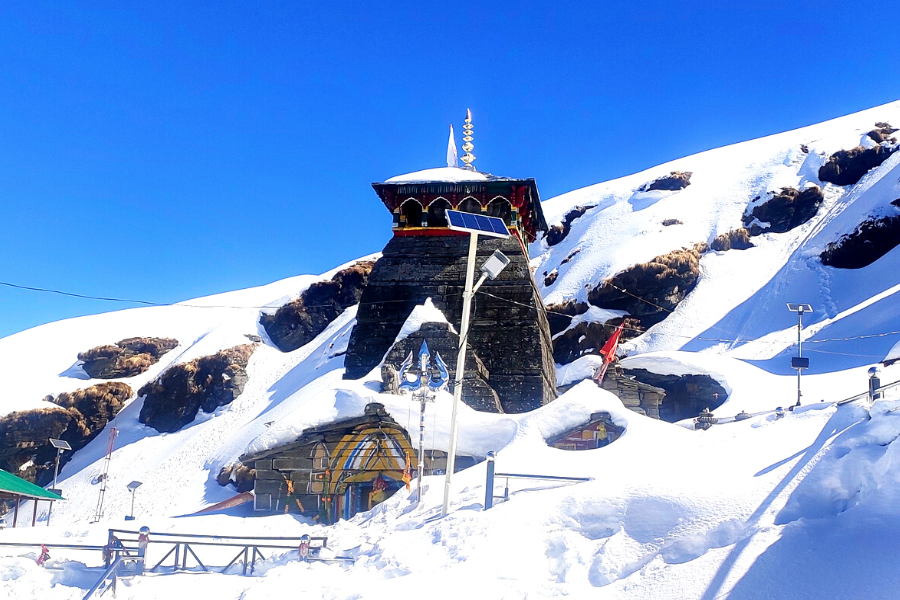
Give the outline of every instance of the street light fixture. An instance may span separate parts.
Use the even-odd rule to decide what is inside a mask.
[[[60,456],[63,451],[71,451],[72,449],[68,442],[63,440],[50,438],[49,440],[52,446],[57,449],[56,463],[53,484],[54,490],[57,490],[57,481],[58,477]]]
[[[809,358],[802,358],[802,340],[801,336],[802,324],[802,317],[804,313],[812,313],[813,310],[810,304],[800,303],[786,303],[789,311],[798,313],[798,356],[791,359],[791,367],[797,370],[797,402],[795,406],[801,406],[801,370],[809,368]]]
[[[455,458],[458,434],[458,406],[461,398],[464,375],[466,350],[472,299],[478,289],[489,276],[493,280],[510,263],[509,259],[498,250],[481,266],[482,275],[473,287],[474,270],[479,234],[491,237],[508,238],[511,234],[502,219],[451,210],[446,210],[449,229],[470,233],[470,241],[467,262],[465,286],[463,294],[463,304],[453,398],[450,428],[450,443],[447,460],[442,511],[442,516],[448,515],[452,475],[455,468]]]
[[[138,487],[142,485],[142,482],[138,481],[133,481],[126,486],[128,490],[130,490],[132,494],[131,513],[130,515],[125,517],[125,521],[131,521],[135,520],[134,514],[134,510],[135,492]]]

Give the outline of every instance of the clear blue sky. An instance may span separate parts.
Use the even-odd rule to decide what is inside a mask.
[[[30,2],[0,5],[0,280],[89,294],[168,302],[266,283],[296,274],[320,272],[383,247],[390,235],[390,217],[368,184],[404,172],[443,165],[448,123],[460,128],[466,107],[474,112],[478,169],[504,175],[535,177],[544,198],[703,150],[810,124],[900,98],[900,77],[893,38],[900,2],[892,1],[612,2],[367,3],[375,9],[334,2],[135,2]],[[0,337],[57,319],[123,308],[118,305],[0,288]]]

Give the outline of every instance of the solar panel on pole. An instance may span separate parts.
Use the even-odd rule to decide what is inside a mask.
[[[460,231],[494,237],[509,237],[509,230],[501,218],[487,216],[452,210],[447,210],[448,225],[450,229]]]

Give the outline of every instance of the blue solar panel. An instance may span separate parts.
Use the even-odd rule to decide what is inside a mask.
[[[467,231],[495,237],[509,237],[509,232],[502,219],[487,216],[452,210],[447,210],[448,223],[450,228],[456,230]]]

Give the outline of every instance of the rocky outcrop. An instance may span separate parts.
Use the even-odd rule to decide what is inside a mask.
[[[659,418],[665,421],[673,422],[695,417],[707,407],[713,411],[724,403],[728,396],[727,391],[720,383],[708,375],[661,375],[642,369],[625,369],[623,374],[627,377],[633,377],[636,381],[665,390],[665,401],[659,406]]]
[[[260,319],[261,323],[272,342],[283,352],[289,352],[297,349],[311,341],[348,307],[358,303],[374,263],[370,261],[360,261],[339,272],[330,280],[312,284],[295,300],[282,306],[272,315],[263,313]]]
[[[700,273],[699,262],[701,254],[707,249],[706,244],[697,244],[693,247],[679,249],[657,257],[646,263],[639,264],[617,274],[602,283],[588,293],[588,300],[592,305],[602,308],[627,311],[645,329],[663,320],[687,295],[696,286]]]
[[[249,360],[256,346],[252,343],[223,350],[213,355],[199,358],[189,362],[173,366],[166,370],[159,379],[148,383],[138,391],[138,395],[146,397],[139,415],[139,421],[161,432],[172,432],[177,431],[194,420],[201,409],[208,413],[221,406],[229,404],[240,395],[248,379],[246,368]]]
[[[897,128],[893,128],[890,124],[883,122],[877,122],[873,130],[868,132],[867,135],[870,139],[879,144],[885,142],[892,144],[897,143],[897,138],[891,135],[899,130]]]
[[[256,476],[256,470],[245,465],[238,461],[222,467],[216,477],[217,484],[224,487],[229,484],[233,484],[236,490],[241,493],[253,490]]]
[[[43,486],[51,481],[57,452],[49,442],[49,438],[62,439],[69,443],[73,451],[63,453],[60,459],[61,466],[70,460],[73,453],[85,446],[101,432],[109,421],[115,417],[132,395],[132,388],[120,382],[109,382],[71,393],[64,393],[56,398],[48,397],[56,406],[40,409],[13,412],[0,418],[0,468]]]
[[[691,172],[674,171],[667,175],[656,179],[650,182],[645,184],[638,189],[639,192],[658,191],[675,191],[683,189],[690,185]]]
[[[765,233],[784,233],[810,220],[816,213],[824,198],[822,190],[817,186],[812,186],[801,191],[788,187],[782,188],[780,192],[773,192],[771,198],[756,206],[742,217],[744,226],[749,228],[750,235],[755,236]]]
[[[121,340],[115,344],[99,346],[78,354],[78,360],[83,361],[82,368],[91,378],[102,379],[111,379],[131,377],[143,373],[159,360],[162,355],[177,347],[178,341],[170,338],[134,337]]]
[[[598,354],[601,348],[621,323],[625,325],[620,339],[624,340],[636,337],[642,333],[639,320],[627,318],[615,318],[604,323],[590,322],[582,322],[554,338],[554,359],[557,364],[566,364],[573,361],[582,356],[590,354]]]
[[[562,303],[546,306],[548,322],[551,334],[554,336],[568,328],[572,320],[572,317],[582,314],[588,311],[589,307],[586,303],[573,300],[569,300]]]
[[[559,272],[557,267],[548,273],[546,270],[544,273],[544,286],[548,287],[554,283],[558,277]],[[575,249],[565,258],[559,263],[560,267],[570,262],[575,256],[581,252],[581,247]]]
[[[824,165],[819,169],[818,177],[821,182],[829,182],[839,186],[854,185],[870,170],[881,165],[896,149],[879,145],[871,148],[865,148],[861,146],[848,150],[841,150],[832,155]]]
[[[820,256],[823,264],[839,268],[857,269],[870,265],[900,244],[900,216],[890,216],[877,219],[871,218],[865,221],[851,234],[843,236],[835,242],[829,243]]]
[[[551,226],[548,231],[545,238],[549,246],[553,246],[559,243],[567,237],[571,229],[572,222],[583,215],[591,207],[581,206],[576,206],[575,208],[566,213],[561,224]]]
[[[710,249],[717,251],[726,251],[732,249],[742,250],[754,247],[750,239],[750,232],[745,228],[738,229],[729,231],[716,237],[710,244]]]
[[[677,219],[673,218],[669,218],[662,221],[662,225],[667,227],[670,226],[677,225],[681,225],[684,223],[683,222]]]

